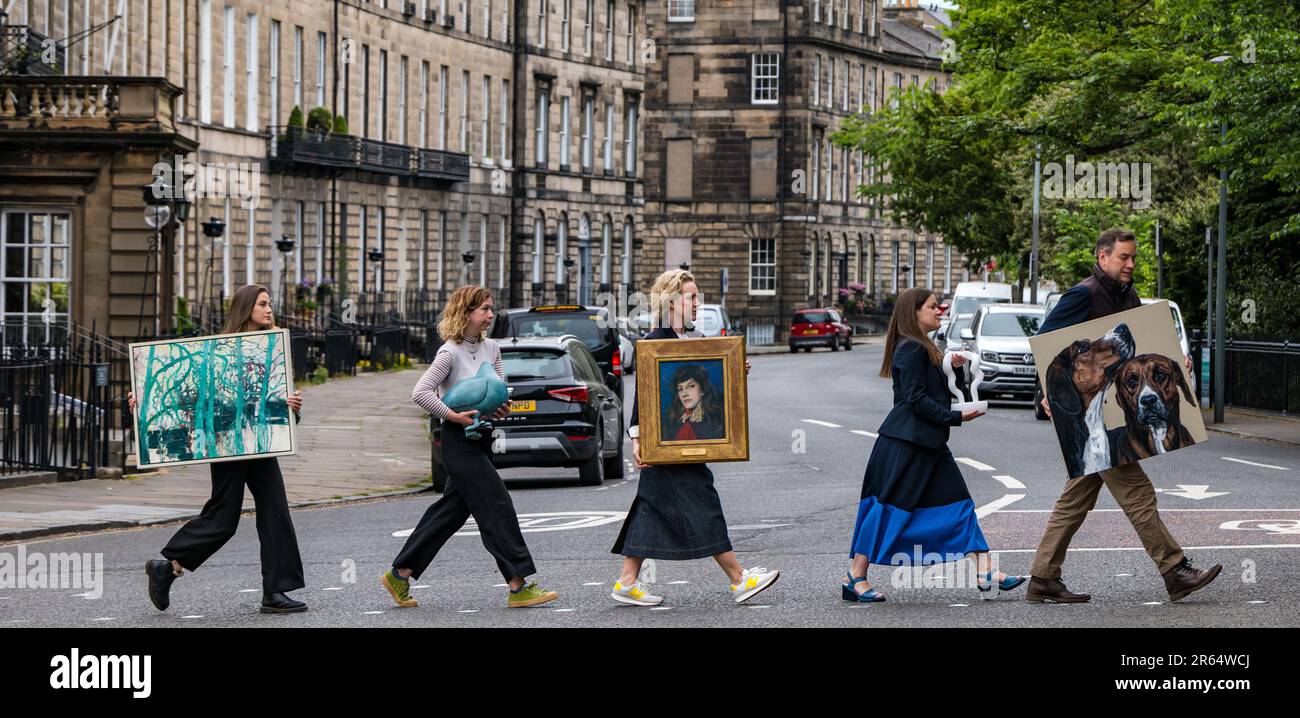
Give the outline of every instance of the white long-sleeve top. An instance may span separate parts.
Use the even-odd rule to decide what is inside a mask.
[[[491,363],[501,380],[505,382],[505,374],[498,345],[494,340],[463,336],[460,342],[447,341],[439,348],[434,360],[414,387],[411,399],[432,416],[440,420],[445,419],[452,411],[440,398],[460,380],[475,376],[483,363]]]

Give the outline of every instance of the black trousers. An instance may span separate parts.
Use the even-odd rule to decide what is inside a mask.
[[[236,532],[241,514],[245,484],[253,494],[257,529],[260,545],[263,590],[267,592],[285,592],[303,588],[305,584],[302,561],[290,514],[283,478],[276,457],[211,463],[212,494],[200,515],[183,526],[161,552],[165,558],[179,562],[184,569],[194,571],[225,544]]]
[[[464,425],[444,420],[441,433],[443,463],[448,473],[447,488],[442,497],[427,509],[393,563],[394,568],[412,570],[412,576],[418,579],[448,539],[464,526],[470,515],[474,517],[483,544],[495,559],[500,571],[507,581],[515,576],[526,577],[536,572],[535,568],[519,527],[517,515],[508,491],[488,455],[491,438],[487,433],[478,441],[467,439],[464,434]]]

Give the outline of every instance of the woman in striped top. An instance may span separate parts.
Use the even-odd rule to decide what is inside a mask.
[[[418,580],[445,542],[473,515],[483,542],[509,585],[508,607],[521,607],[542,604],[556,599],[559,595],[524,579],[536,571],[522,535],[512,500],[489,455],[492,438],[488,433],[476,441],[465,437],[465,427],[473,423],[477,410],[455,412],[440,399],[458,382],[474,376],[484,363],[491,363],[502,381],[506,379],[497,342],[485,337],[493,319],[494,305],[490,292],[479,286],[464,286],[453,292],[437,328],[444,343],[412,392],[412,399],[440,422],[442,459],[448,473],[448,485],[441,499],[428,508],[393,563],[392,569],[384,573],[380,581],[399,607],[414,607],[419,604],[409,595],[411,576]],[[500,418],[508,414],[508,402],[497,409],[492,418]]]

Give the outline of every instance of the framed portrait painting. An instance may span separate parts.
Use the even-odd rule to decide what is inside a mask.
[[[138,467],[174,466],[296,454],[295,424],[287,400],[294,391],[288,329],[261,331],[135,343],[130,345],[131,386],[137,400],[135,419]]]
[[[641,430],[641,456],[648,464],[674,464],[748,460],[748,422],[744,343],[743,337],[642,340],[637,343],[638,411]]]

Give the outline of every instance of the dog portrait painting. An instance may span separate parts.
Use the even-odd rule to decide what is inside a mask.
[[[1029,339],[1069,478],[1075,478],[1204,442],[1207,437],[1167,302],[1157,302]]]

